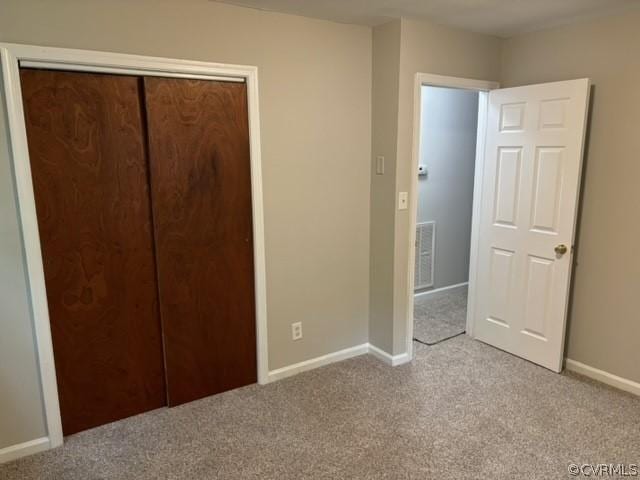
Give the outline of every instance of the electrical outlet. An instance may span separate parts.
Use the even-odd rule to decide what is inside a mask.
[[[298,340],[302,338],[302,324],[301,322],[298,322],[291,324],[292,336],[292,340]]]

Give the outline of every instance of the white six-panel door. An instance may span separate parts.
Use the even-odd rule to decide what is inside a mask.
[[[572,253],[582,161],[589,89],[589,79],[574,80],[490,91],[480,221],[474,334],[477,339],[558,372],[562,370],[566,317],[572,262]]]

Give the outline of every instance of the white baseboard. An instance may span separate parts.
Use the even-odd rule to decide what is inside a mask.
[[[375,346],[368,343],[359,345],[284,367],[268,372],[268,382],[272,382],[333,363],[369,353],[391,366],[397,366],[408,362],[411,360],[407,352],[394,356]],[[7,462],[25,456],[49,449],[50,447],[50,442],[48,437],[43,437],[20,444],[0,449],[0,463]]]
[[[578,373],[611,386],[631,393],[640,396],[640,384],[631,380],[620,377],[610,373],[567,358],[565,361],[565,365],[568,370]]]
[[[50,448],[50,442],[48,437],[42,437],[19,444],[0,449],[0,464],[42,451],[46,450]]]
[[[369,343],[369,351],[372,355],[391,366],[397,366],[402,364],[407,363],[411,360],[408,353],[405,353],[397,355],[392,355],[381,349]]]
[[[460,287],[465,286],[467,286],[469,282],[464,282],[462,283],[456,284],[444,287],[441,287],[436,289],[419,292],[414,294],[415,297],[428,295]]]
[[[366,343],[335,352],[311,359],[268,372],[268,381],[271,382],[295,375],[299,373],[357,356],[368,353],[370,346]]]
[[[379,348],[368,343],[359,345],[328,354],[271,371],[268,374],[268,383],[272,382],[298,374],[303,372],[368,353],[388,364],[392,366],[397,366],[409,362],[411,359],[407,353],[393,356]]]

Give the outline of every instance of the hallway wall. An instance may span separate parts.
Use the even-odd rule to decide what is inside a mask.
[[[421,147],[420,164],[427,166],[428,176],[418,176],[418,222],[435,221],[436,225],[434,289],[468,281],[474,174],[475,166],[479,92],[456,89],[422,86],[421,125]]]

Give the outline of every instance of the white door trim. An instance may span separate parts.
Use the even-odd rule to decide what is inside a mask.
[[[26,259],[27,274],[45,413],[48,441],[52,448],[63,444],[63,438],[45,283],[27,141],[19,73],[20,62],[24,62],[31,66],[69,70],[127,74],[160,75],[166,77],[220,79],[246,82],[247,86],[249,123],[253,221],[258,383],[263,384],[268,383],[267,320],[265,252],[258,88],[258,69],[254,66],[244,66],[93,51],[0,43],[0,53],[8,119],[9,137],[14,167],[18,206]]]
[[[408,275],[408,288],[406,300],[407,324],[406,352],[409,360],[413,357],[414,296],[415,237],[417,218],[418,190],[418,167],[420,156],[422,86],[435,86],[480,91],[479,104],[478,128],[475,166],[471,242],[468,303],[467,312],[467,333],[472,336],[473,329],[474,305],[470,300],[474,298],[473,292],[475,287],[478,246],[478,234],[481,191],[484,160],[484,148],[488,100],[488,91],[499,88],[499,82],[463,78],[421,73],[416,73],[414,80],[413,140],[410,191],[409,222],[409,250],[407,271]]]

